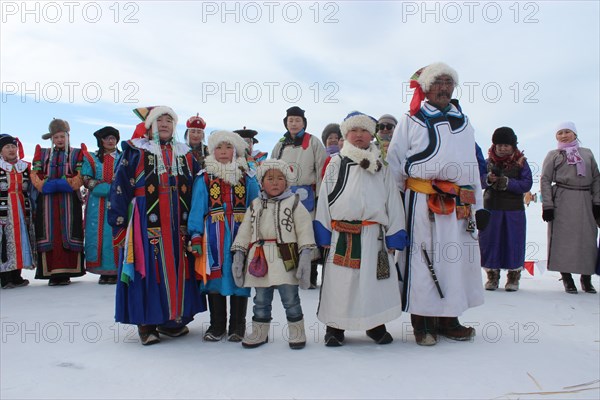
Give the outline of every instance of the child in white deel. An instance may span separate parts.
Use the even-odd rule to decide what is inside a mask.
[[[311,250],[316,247],[310,214],[301,203],[298,195],[291,192],[289,185],[293,175],[292,169],[285,161],[272,159],[264,161],[258,169],[258,179],[262,186],[260,196],[253,201],[247,210],[231,249],[234,253],[233,272],[236,285],[256,288],[253,311],[252,332],[247,334],[242,341],[243,348],[257,347],[267,342],[270,325],[273,294],[275,289],[279,291],[288,322],[288,341],[291,349],[302,349],[306,342],[303,315],[298,292],[298,285],[303,289],[308,289],[310,285],[311,259]]]

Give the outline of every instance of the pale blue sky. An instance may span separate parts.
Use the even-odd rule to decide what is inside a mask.
[[[347,113],[356,109],[377,117],[387,112],[399,116],[407,110],[411,95],[407,83],[414,70],[435,61],[444,61],[458,70],[461,87],[455,93],[477,130],[477,140],[485,150],[489,147],[491,134],[499,126],[513,126],[530,162],[540,164],[548,150],[555,147],[554,126],[563,119],[575,121],[583,146],[592,148],[598,158],[600,122],[599,1],[563,2],[384,2],[348,1],[322,2],[227,2],[224,11],[222,2],[176,1],[82,2],[28,2],[25,10],[21,2],[2,1],[2,19],[0,27],[0,77],[1,83],[0,132],[20,136],[30,157],[53,116],[70,121],[73,144],[84,142],[95,148],[92,132],[107,124],[120,128],[122,138],[129,138],[137,121],[131,109],[140,106],[167,104],[180,115],[179,136],[183,136],[185,120],[198,112],[208,122],[207,131],[247,127],[259,130],[259,149],[270,152],[283,131],[282,119],[288,107],[298,105],[306,110],[309,132],[319,135],[328,122],[340,122]]]

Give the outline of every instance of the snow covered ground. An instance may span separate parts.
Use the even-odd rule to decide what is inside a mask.
[[[32,282],[30,287],[0,291],[1,329],[0,398],[90,399],[111,398],[323,398],[352,399],[373,398],[598,399],[600,395],[600,296],[584,293],[569,295],[564,292],[558,273],[550,272],[532,277],[524,273],[519,292],[507,293],[503,289],[485,293],[485,305],[465,312],[460,321],[475,327],[477,334],[473,342],[459,343],[442,339],[438,345],[429,348],[416,346],[407,314],[387,325],[395,340],[391,345],[377,346],[362,332],[347,332],[347,342],[342,348],[327,348],[323,345],[324,327],[315,317],[319,290],[301,291],[308,336],[307,348],[299,351],[290,350],[285,339],[285,316],[277,294],[274,300],[273,326],[269,344],[250,351],[230,342],[204,343],[202,336],[208,325],[208,312],[200,314],[190,325],[191,334],[177,339],[163,338],[162,343],[148,347],[141,346],[134,327],[114,323],[114,286],[99,286],[95,275],[75,279],[69,287],[48,287],[46,281],[35,281],[31,270],[23,274]],[[528,229],[529,257],[543,259],[545,252],[545,226],[540,220],[540,204],[532,204],[528,209],[529,225]],[[600,288],[598,276],[593,276],[593,285]]]

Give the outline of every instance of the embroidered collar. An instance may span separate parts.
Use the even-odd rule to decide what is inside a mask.
[[[17,173],[21,173],[26,170],[29,165],[26,161],[22,160],[18,160],[15,164],[10,163],[5,160],[1,158],[0,159],[0,168],[6,171],[6,172],[10,172],[14,169]]]
[[[373,143],[370,144],[368,149],[361,149],[354,146],[346,140],[340,152],[341,157],[346,157],[360,165],[364,169],[371,173],[374,173],[382,169],[382,165],[380,158],[380,152]]]
[[[248,165],[246,161],[243,157],[239,157],[235,160],[227,164],[220,163],[215,159],[213,155],[208,155],[205,159],[205,172],[216,176],[231,185],[235,185],[239,184],[244,175],[248,170]]]
[[[286,190],[278,196],[274,197],[269,197],[265,191],[262,189],[259,195],[261,200],[266,201],[280,201],[285,199],[294,195],[290,188],[286,188]]]

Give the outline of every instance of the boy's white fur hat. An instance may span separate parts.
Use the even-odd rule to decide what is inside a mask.
[[[342,134],[345,140],[348,131],[354,128],[362,128],[370,132],[371,135],[375,135],[377,122],[375,119],[363,113],[356,111],[352,111],[354,112],[349,113],[344,120],[340,125],[340,129]]]
[[[286,178],[288,186],[296,182],[296,174],[293,167],[286,162],[282,160],[274,159],[268,159],[263,162],[258,166],[257,171],[257,177],[259,182],[262,183],[263,178],[269,170],[274,169],[281,171]]]
[[[234,146],[236,153],[236,157],[244,157],[245,151],[248,147],[246,142],[237,134],[233,132],[224,130],[218,130],[220,131],[215,131],[210,134],[207,139],[209,152],[210,154],[214,154],[214,150],[220,143],[224,142],[229,143]]]
[[[447,75],[451,76],[456,86],[459,83],[458,78],[458,73],[452,68],[448,65],[441,62],[436,62],[438,63],[433,63],[427,66],[420,71],[421,72],[417,71],[418,76],[417,81],[422,88],[423,92],[427,93],[432,85],[436,78],[442,75]]]

